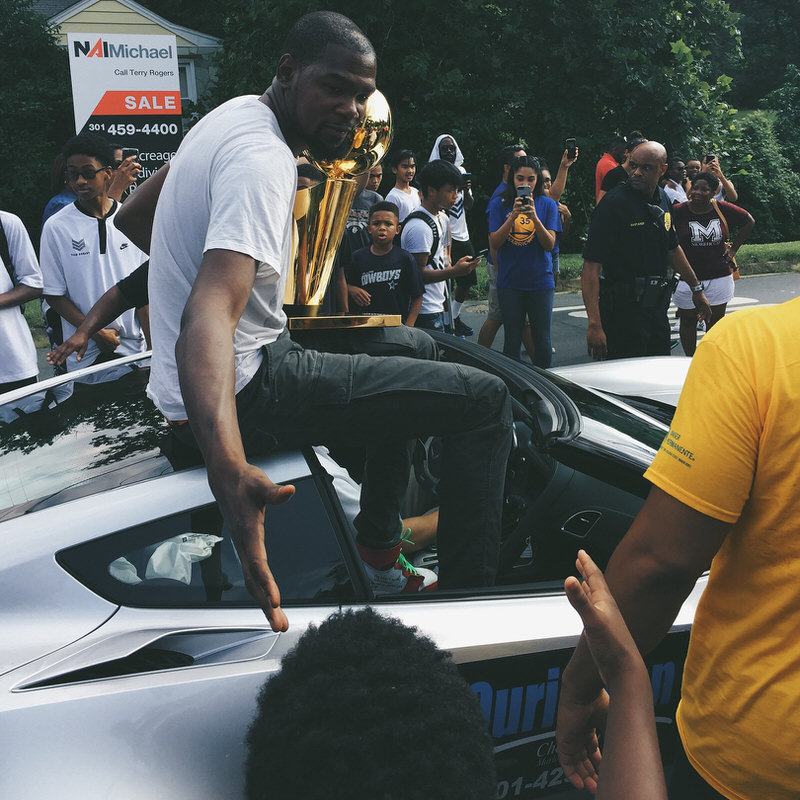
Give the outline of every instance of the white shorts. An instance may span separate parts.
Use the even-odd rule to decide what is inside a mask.
[[[710,306],[718,306],[729,303],[733,298],[735,293],[734,280],[732,275],[701,281],[703,289]],[[680,309],[692,311],[695,307],[692,301],[692,293],[688,284],[684,281],[680,281],[672,297],[672,302]]]

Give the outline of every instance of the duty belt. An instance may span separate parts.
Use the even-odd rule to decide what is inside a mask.
[[[646,300],[648,305],[657,300],[656,296],[668,290],[672,284],[669,277],[665,275],[649,275],[647,276],[638,276],[628,281],[613,281],[605,278],[601,278],[600,285],[601,291],[609,292],[613,296],[632,300],[637,303]]]

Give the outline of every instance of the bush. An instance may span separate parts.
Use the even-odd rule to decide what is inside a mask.
[[[797,116],[800,111],[800,69],[791,63],[786,69],[783,84],[777,89],[767,95],[762,102],[764,106],[774,112],[774,130],[782,146],[782,150],[794,171],[800,172],[800,133],[796,124]]]
[[[750,242],[794,241],[800,238],[800,176],[792,171],[785,145],[778,138],[771,114],[763,111],[755,111],[739,119],[734,123],[726,154],[720,156],[727,176],[735,183],[739,196],[736,203],[750,212],[757,222]]]

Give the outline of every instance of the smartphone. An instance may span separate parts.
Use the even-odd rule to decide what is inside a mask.
[[[126,147],[128,148],[122,148],[122,159],[123,161],[132,156],[138,157],[140,150],[137,148]]]
[[[464,183],[471,180],[472,179],[472,175],[470,172],[466,172],[462,174],[462,182]]]
[[[531,203],[531,196],[532,192],[530,186],[519,186],[516,190],[516,196],[523,199],[523,202],[527,203]]]
[[[710,162],[715,160],[716,158],[715,154],[711,153],[705,155],[704,159],[705,163],[710,163]]]
[[[574,159],[576,154],[576,138],[567,138],[565,142],[567,153],[567,157],[570,159]]]
[[[474,257],[475,259],[479,259],[486,258],[489,252],[488,248],[479,251]]]

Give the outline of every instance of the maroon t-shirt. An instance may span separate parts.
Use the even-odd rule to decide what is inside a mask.
[[[731,273],[731,267],[723,257],[726,239],[725,228],[713,206],[708,212],[699,214],[692,211],[688,202],[673,207],[672,213],[680,244],[698,279],[703,280],[727,276]],[[728,202],[720,201],[718,205],[728,225],[730,231],[734,231],[748,221],[748,212],[741,208]]]

